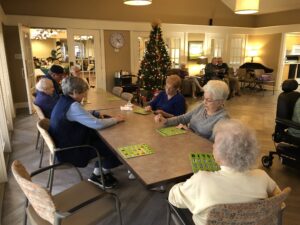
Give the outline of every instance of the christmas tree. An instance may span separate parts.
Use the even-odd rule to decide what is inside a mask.
[[[152,23],[152,30],[150,34],[150,39],[147,44],[145,53],[144,58],[141,63],[140,69],[138,75],[143,81],[143,88],[148,91],[152,93],[157,90],[159,90],[163,88],[165,82],[167,71],[171,68],[171,63],[169,55],[164,41],[163,41],[161,28],[160,27],[160,23]]]

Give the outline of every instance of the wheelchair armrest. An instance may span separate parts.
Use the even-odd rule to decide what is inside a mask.
[[[275,119],[276,123],[281,123],[279,124],[286,125],[288,127],[293,128],[299,130],[300,130],[300,124],[296,122],[289,120],[278,118]]]

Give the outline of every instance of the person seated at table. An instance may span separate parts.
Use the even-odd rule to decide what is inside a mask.
[[[211,80],[203,87],[204,91],[204,99],[202,103],[198,107],[191,111],[183,115],[167,119],[160,115],[160,114],[155,116],[155,121],[163,124],[166,126],[174,126],[179,125],[179,128],[190,129],[197,134],[203,137],[213,141],[214,137],[212,131],[214,126],[219,120],[229,118],[228,112],[224,109],[224,104],[228,96],[229,92],[227,84],[223,81],[217,80]]]
[[[177,116],[185,113],[186,106],[185,105],[185,99],[183,95],[179,92],[179,89],[181,85],[181,79],[176,75],[169,75],[166,80],[165,91],[161,91],[156,98],[149,103],[149,106],[146,106],[144,110],[149,111],[153,110],[155,114],[161,114],[163,117],[168,118],[175,116]]]
[[[52,111],[58,100],[58,99],[53,97],[54,89],[52,81],[48,79],[44,78],[41,78],[36,85],[36,94],[34,104],[40,107],[46,118],[50,118],[51,114]]]
[[[48,72],[45,76],[45,77],[53,82],[54,90],[55,88],[54,97],[58,99],[59,97],[62,93],[61,86],[60,84],[65,75],[63,67],[62,67],[58,65],[52,65]]]
[[[179,76],[183,79],[187,79],[191,81],[192,89],[192,96],[193,98],[197,98],[197,86],[201,93],[202,91],[203,93],[203,89],[198,80],[198,77],[196,76],[189,76],[189,73],[187,67],[186,69],[186,64],[182,63],[181,65],[180,63],[180,69],[179,74],[180,72]]]
[[[251,202],[269,197],[280,193],[281,191],[275,182],[269,176],[266,172],[260,169],[253,169],[259,154],[259,149],[254,131],[250,129],[237,120],[228,119],[218,122],[214,128],[215,140],[213,147],[213,155],[217,163],[220,165],[221,169],[215,172],[199,171],[186,181],[175,185],[170,190],[168,199],[170,203],[176,207],[189,209],[193,216],[193,220],[196,225],[202,225],[206,224],[207,215],[203,211],[211,206],[221,204]]]
[[[120,165],[121,164],[118,159],[100,138],[97,130],[103,129],[115,125],[120,122],[124,121],[124,117],[119,115],[115,117],[104,119],[99,119],[94,116],[83,108],[80,103],[85,95],[89,87],[85,81],[80,78],[69,76],[62,81],[62,89],[63,93],[53,110],[51,115],[49,132],[58,148],[63,148],[72,146],[87,145],[94,146],[102,157],[104,157],[103,164],[103,168],[100,168],[96,162],[95,168],[89,180],[101,187],[103,187],[100,177],[100,169],[102,169],[105,175],[104,178],[106,188],[112,188],[117,184],[117,180],[110,174],[110,169]],[[75,150],[57,152],[57,160],[60,162],[68,162],[78,167],[84,167],[88,164],[89,160],[96,157],[96,153],[88,148],[79,148]]]
[[[217,58],[218,64],[218,70],[219,68],[218,74],[221,80],[221,76],[223,80],[224,79],[227,84],[228,84],[230,93],[228,99],[235,96],[240,96],[240,87],[239,82],[237,78],[232,76],[233,75],[229,74],[229,68],[227,64],[223,62],[222,56]]]

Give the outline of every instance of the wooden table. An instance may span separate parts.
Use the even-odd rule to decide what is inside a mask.
[[[117,108],[120,109],[120,106],[126,104],[126,101],[122,100],[120,97],[116,96],[111,93],[107,92],[102,89],[89,89],[87,96],[87,102],[86,102],[83,104],[85,109],[88,110],[100,110]]]
[[[174,181],[182,181],[192,174],[191,164],[189,158],[189,153],[196,152],[212,152],[212,143],[190,131],[185,134],[178,135],[167,137],[163,137],[155,130],[162,126],[154,122],[154,114],[144,115],[137,114],[131,111],[120,111],[120,107],[112,109],[104,110],[101,112],[110,115],[122,114],[126,117],[126,121],[105,129],[99,131],[100,135],[107,144],[118,156],[121,160],[136,176],[145,186],[149,188]],[[136,144],[147,144],[153,148],[155,152],[154,154],[127,159],[123,158],[118,151],[117,148]],[[101,96],[97,97],[96,105],[100,106],[100,98],[105,97],[105,93],[101,92]],[[102,100],[103,105],[106,105],[106,101]],[[125,102],[120,101],[120,105]],[[94,102],[89,105],[94,106]]]

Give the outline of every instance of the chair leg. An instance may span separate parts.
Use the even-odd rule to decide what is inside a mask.
[[[41,168],[42,164],[43,157],[44,153],[44,139],[42,139],[40,148],[40,152],[41,156],[40,157],[39,168]]]
[[[170,222],[171,212],[169,204],[167,204],[167,225],[170,225]]]
[[[116,195],[112,196],[115,198],[116,204],[116,208],[118,216],[119,222],[120,225],[123,225],[122,221],[121,210],[120,212],[121,204],[119,199]]]
[[[37,135],[37,137],[35,149],[38,150],[38,146],[40,137],[40,133],[38,130]]]
[[[28,206],[28,199],[26,199],[25,204],[24,217],[23,225],[27,225],[27,215],[26,210]]]

